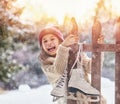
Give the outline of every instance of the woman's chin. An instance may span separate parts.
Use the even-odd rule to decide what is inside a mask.
[[[56,52],[49,52],[50,57],[51,56],[55,56],[56,54]]]

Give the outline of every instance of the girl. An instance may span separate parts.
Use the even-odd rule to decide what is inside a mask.
[[[63,35],[57,28],[53,27],[48,27],[43,29],[42,29],[39,35],[39,45],[40,43],[41,50],[39,58],[41,63],[41,67],[44,73],[47,77],[49,81],[53,86],[54,87],[61,76],[64,72],[68,64],[69,52],[71,50],[72,50],[70,46],[79,42],[79,38],[78,35],[75,35],[71,34],[67,37],[64,40]],[[83,61],[84,73],[88,73],[90,72],[91,64],[91,59],[84,54],[82,56]],[[57,104],[68,104],[65,101],[64,97],[63,99],[59,99]],[[102,36],[98,39],[98,43],[102,43],[103,41],[103,36]],[[84,77],[87,82],[89,80],[87,74],[85,74],[86,76]],[[94,87],[93,89],[90,85],[90,89],[91,87],[94,91]],[[84,104],[88,104],[90,103],[86,103]]]

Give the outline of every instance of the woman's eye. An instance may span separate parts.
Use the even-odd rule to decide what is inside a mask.
[[[55,38],[50,39],[53,41],[54,39]]]
[[[44,40],[44,43],[48,42],[46,41],[48,40]]]

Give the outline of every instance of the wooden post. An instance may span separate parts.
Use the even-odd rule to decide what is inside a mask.
[[[77,52],[77,44],[75,44],[71,46],[72,48],[72,49],[69,53],[68,66],[67,68],[68,72],[68,82],[70,78],[70,73],[69,75],[70,71],[70,70],[75,61]],[[74,100],[68,99],[67,102],[67,104],[77,104],[76,100]],[[75,65],[74,69],[76,67]],[[68,84],[67,83],[67,85],[68,85]]]
[[[119,104],[120,102],[120,51],[119,51],[115,53],[115,104]],[[116,40],[116,44],[120,44],[120,22],[119,20],[117,24],[116,22],[115,29],[115,34]]]
[[[93,23],[92,32],[92,52],[93,50],[92,55],[92,61],[91,74],[92,74],[91,77],[92,81],[91,82],[93,87],[94,87],[100,91],[101,87],[101,52],[95,52],[97,47],[99,47],[97,41],[99,37],[100,34],[101,36],[101,29],[102,29],[101,25],[99,21],[95,21],[94,25]],[[91,103],[94,104],[100,104],[100,102],[96,103]]]
[[[75,44],[71,46],[71,50],[72,49],[69,53],[68,66],[67,68],[68,72],[68,82],[70,78],[69,74],[70,72],[70,70],[75,61],[77,52],[78,50],[78,46],[79,45]],[[74,17],[72,17],[70,23],[71,21],[72,27],[72,28],[69,34],[79,35],[78,34],[78,26],[76,21]],[[76,104],[78,103],[74,100],[68,99],[67,102],[67,104]],[[74,69],[76,66],[75,64],[75,66]],[[68,92],[68,91],[67,90],[67,92]]]

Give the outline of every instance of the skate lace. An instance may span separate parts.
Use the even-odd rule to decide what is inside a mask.
[[[64,84],[66,79],[67,79],[67,74],[68,73],[64,72],[61,77],[58,81],[56,87],[62,88]]]
[[[70,74],[74,68],[74,67],[79,60],[79,56],[81,56],[81,59],[80,64],[82,65],[79,66],[82,70],[82,66],[83,61],[82,57],[83,51],[83,43],[78,43],[79,45],[79,49],[78,50],[76,59],[71,68],[71,70]]]

